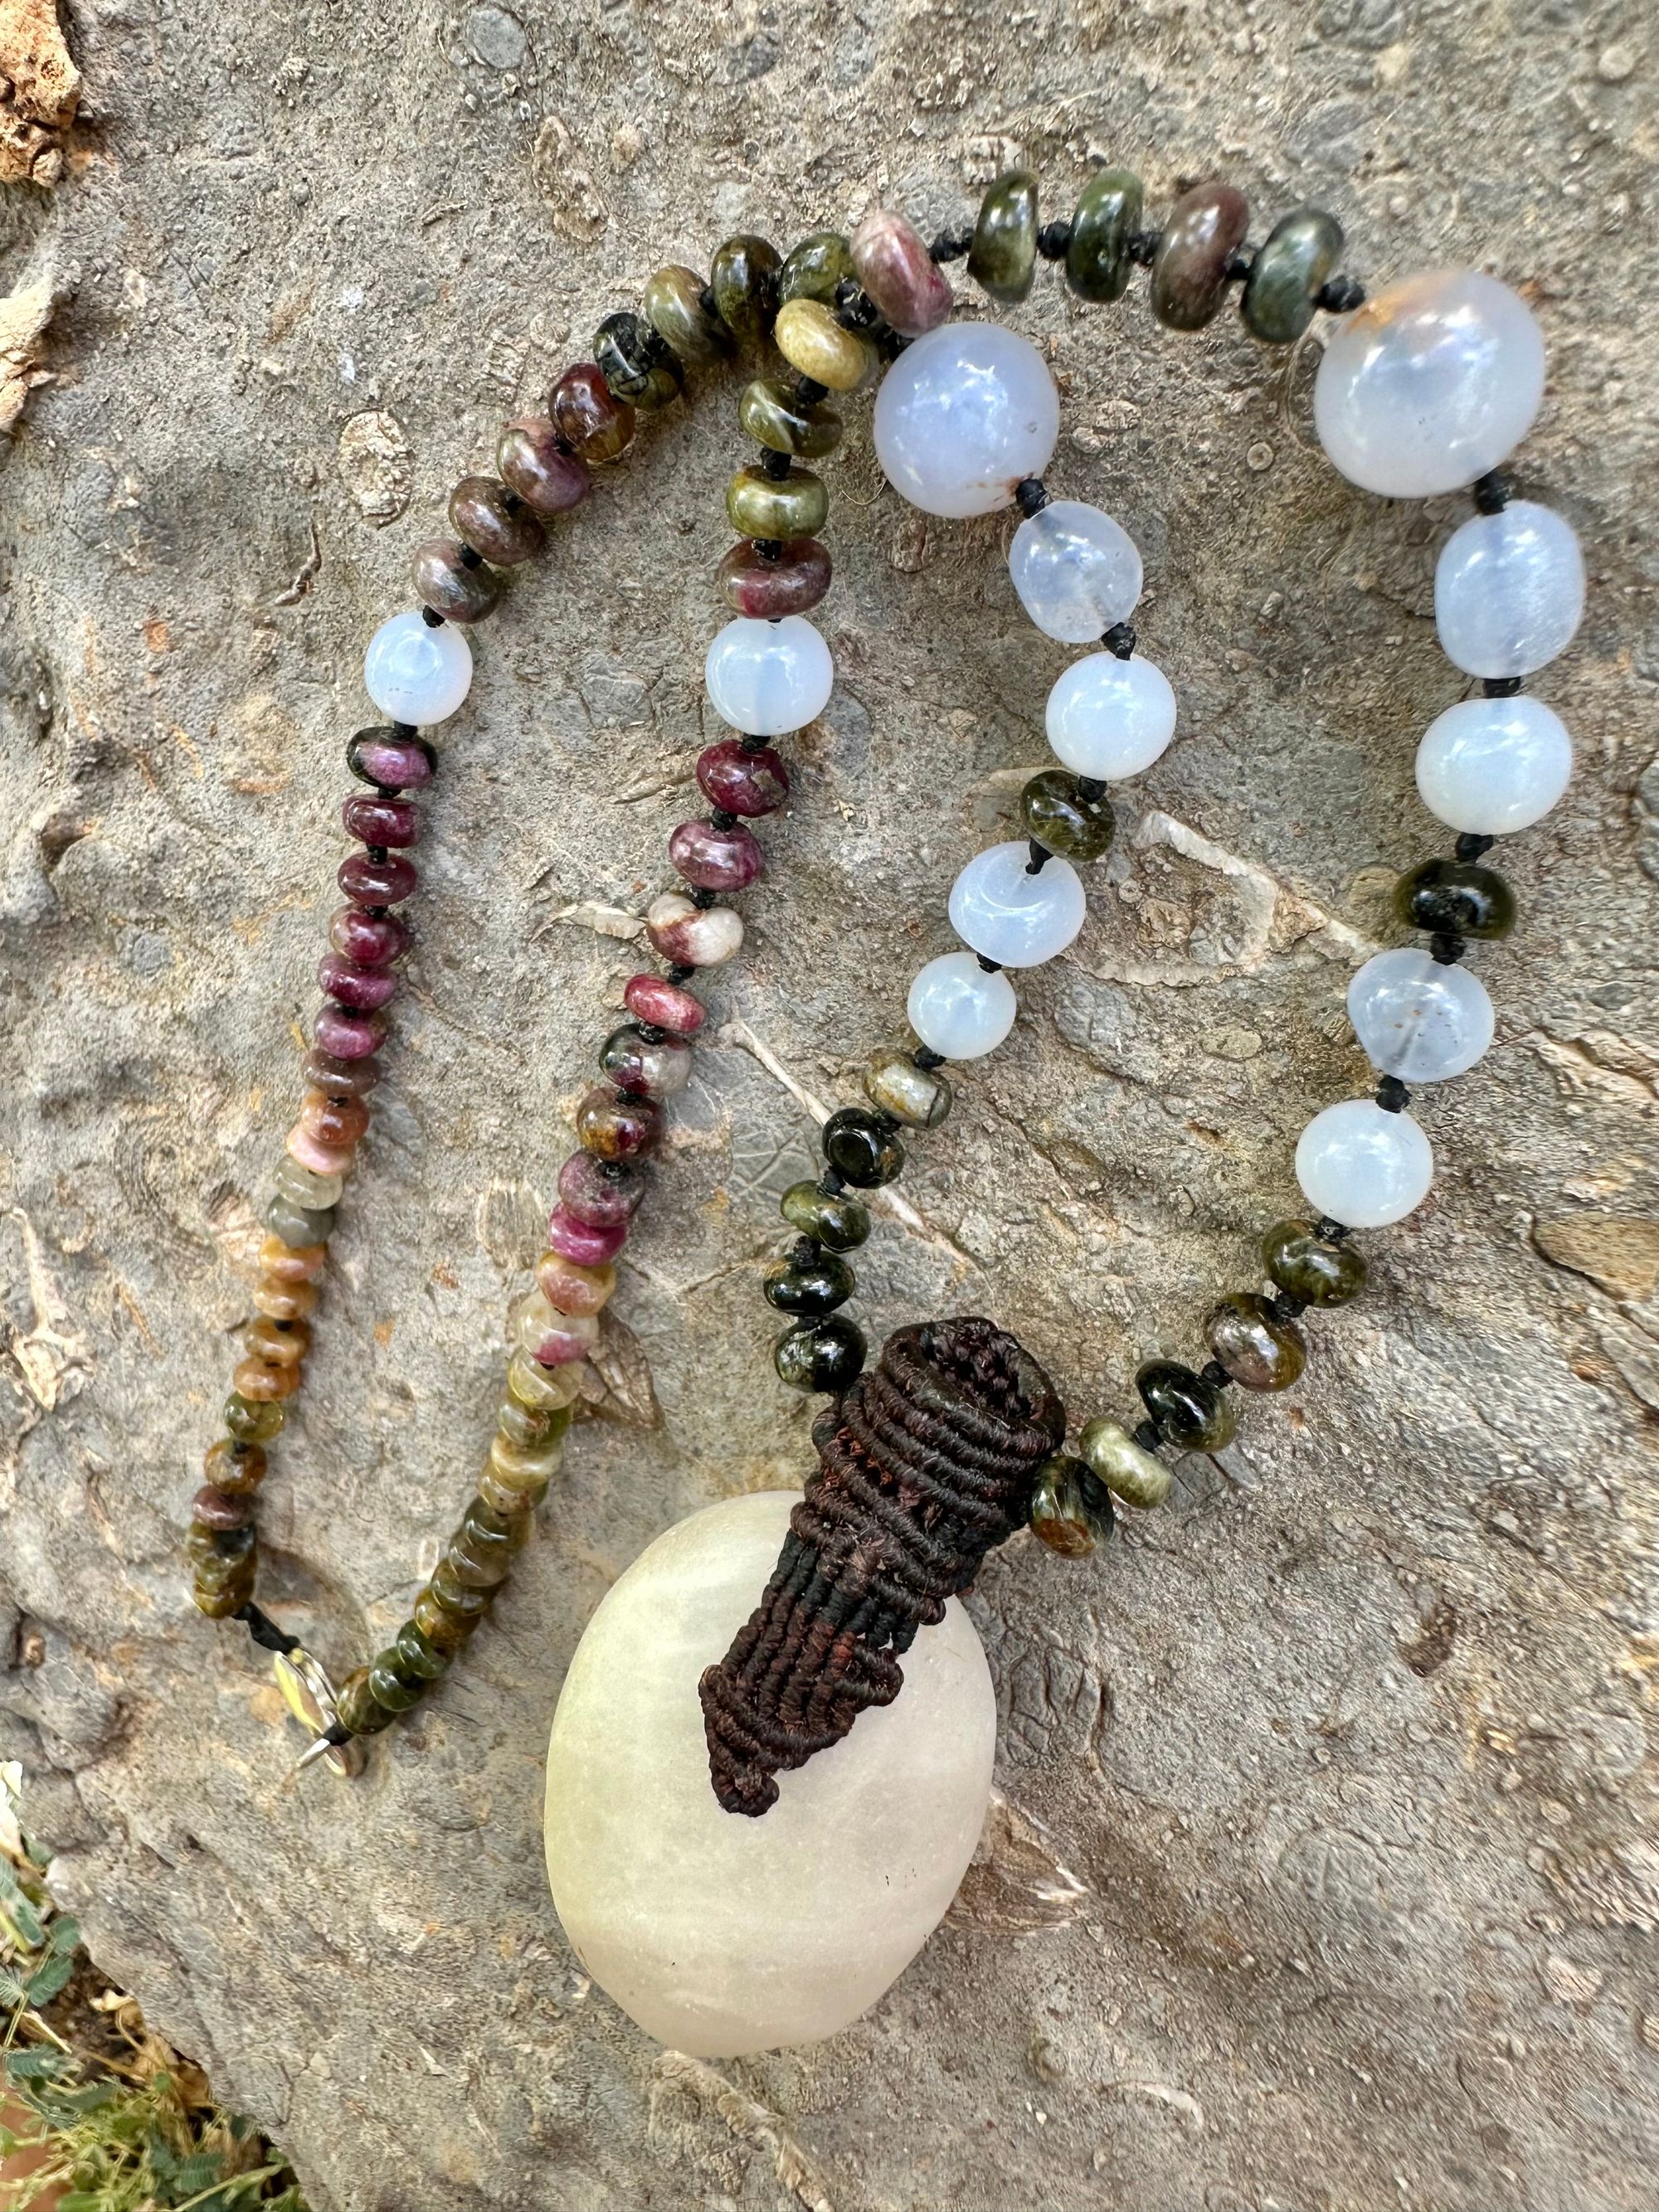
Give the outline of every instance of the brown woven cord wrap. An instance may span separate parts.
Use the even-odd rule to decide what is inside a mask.
[[[1064,1439],[1066,1413],[1047,1375],[1013,1339],[981,1317],[963,1317],[900,1330],[889,1338],[876,1364],[819,1417],[811,1433],[820,1463],[791,1516],[790,1531],[761,1602],[719,1665],[707,1668],[699,1683],[714,1794],[726,1810],[758,1817],[778,1799],[777,1771],[795,1769],[846,1735],[865,1706],[892,1703],[903,1682],[898,1661],[921,1626],[942,1620],[946,1597],[969,1588],[986,1553],[1024,1523],[1036,1470]]]

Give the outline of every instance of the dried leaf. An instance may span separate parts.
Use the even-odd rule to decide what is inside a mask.
[[[611,1420],[622,1425],[647,1429],[657,1427],[661,1418],[655,1395],[649,1361],[635,1334],[607,1308],[601,1313],[599,1342],[588,1360],[579,1368],[581,1395],[574,1410],[586,1416]]]
[[[1061,1862],[1044,1824],[994,1790],[980,1844],[950,1911],[951,1920],[1002,1933],[1023,1933],[1065,1925],[1079,1916],[1091,1894],[1086,1884]]]

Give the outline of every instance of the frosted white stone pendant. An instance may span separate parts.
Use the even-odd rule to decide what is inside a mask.
[[[964,517],[994,511],[1011,504],[1015,487],[1024,477],[1041,475],[1051,457],[1059,430],[1059,399],[1052,376],[1037,348],[1018,332],[994,322],[946,324],[915,340],[889,368],[875,398],[872,428],[878,457],[890,483],[913,505],[939,517]]]
[[[964,1060],[985,1055],[1003,1042],[1013,1026],[1018,1010],[1017,996],[1006,974],[985,970],[973,952],[959,951],[939,957],[921,969],[913,981],[907,999],[907,1017],[921,1043],[951,1060]]]
[[[1086,915],[1086,897],[1079,878],[1067,861],[1054,856],[1036,873],[1030,872],[1030,848],[1024,840],[1008,842],[987,848],[963,868],[951,888],[948,910],[951,926],[972,951],[1009,968],[1033,967],[1051,959],[1074,940]]]
[[[1389,1112],[1369,1099],[1355,1098],[1326,1108],[1304,1131],[1296,1148],[1295,1170],[1303,1192],[1317,1212],[1353,1229],[1389,1225],[1413,1212],[1426,1194],[1432,1181],[1433,1158],[1428,1139],[1407,1111]]]
[[[428,625],[419,612],[410,611],[388,618],[374,633],[365,653],[363,684],[374,705],[392,721],[428,727],[453,714],[467,697],[473,673],[472,656],[466,637],[453,624]]]
[[[1141,594],[1144,566],[1133,538],[1113,518],[1097,507],[1074,500],[1054,500],[1022,522],[1014,534],[1008,554],[1011,577],[1024,610],[1035,625],[1049,636],[1070,643],[1096,643],[1108,629],[1127,620]]]
[[[1474,515],[1454,532],[1439,555],[1435,580],[1435,612],[1441,647],[1456,666],[1482,678],[1518,678],[1545,666],[1567,647],[1582,620],[1586,592],[1583,562],[1577,535],[1559,514],[1534,501],[1512,501],[1496,514]]]
[[[1409,1084],[1443,1080],[1464,1073],[1475,1065],[1490,1046],[1495,1028],[1492,1000],[1478,978],[1462,964],[1437,963],[1423,948],[1403,947],[1378,954],[1358,969],[1350,984],[1346,1004],[1358,1041],[1377,1070]]]
[[[1573,757],[1571,738],[1559,717],[1540,701],[1524,694],[1462,701],[1440,714],[1420,741],[1415,763],[1416,781],[1424,803],[1443,823],[1461,832],[1492,836],[1510,835],[1537,822],[1560,800],[1571,779]]]
[[[747,735],[772,737],[789,733],[813,721],[827,704],[835,683],[833,662],[827,643],[814,625],[798,614],[775,620],[738,617],[726,623],[714,637],[705,659],[705,684],[709,699],[723,720]]]
[[[1103,781],[1121,780],[1140,773],[1164,753],[1174,735],[1178,711],[1174,690],[1160,670],[1139,653],[1123,659],[1109,652],[1098,652],[1079,659],[1065,670],[1050,690],[1045,717],[1048,738],[1058,758],[1077,774]]]
[[[549,1875],[560,1920],[581,1965],[646,2033],[693,2056],[723,2057],[812,2042],[841,2031],[875,2002],[915,1954],[945,1912],[978,1841],[991,1784],[997,1717],[989,1671],[972,1622],[954,1598],[939,1626],[922,1628],[903,1661],[904,1690],[890,1706],[864,1711],[847,1738],[790,1775],[776,1804],[758,1820],[723,1812],[713,1794],[697,1683],[705,1667],[721,1660],[775,1568],[795,1496],[770,1492],[732,1498],[690,1516],[653,1543],[605,1595],[579,1644],[560,1698],[548,1754],[545,1840]]]

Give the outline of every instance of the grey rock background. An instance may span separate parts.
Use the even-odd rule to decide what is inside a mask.
[[[27,1759],[37,1826],[100,1960],[291,2150],[319,2208],[1407,2208],[1608,2212],[1654,2204],[1659,1864],[1647,1750],[1656,1620],[1652,1428],[1659,1411],[1651,48],[1643,10],[1527,1],[271,9],[88,0],[67,19],[87,85],[67,176],[7,189],[5,282],[49,275],[60,295],[46,363],[3,471],[4,1417],[0,1748]],[[852,1097],[870,1044],[891,1033],[918,961],[945,945],[945,886],[1042,757],[1041,706],[1064,657],[1022,621],[999,556],[1006,526],[924,524],[873,465],[865,404],[830,466],[838,688],[749,902],[751,957],[715,993],[724,1027],[701,1059],[619,1309],[654,1370],[663,1425],[574,1441],[537,1543],[465,1668],[351,1790],[285,1780],[295,1744],[241,1634],[196,1619],[177,1553],[245,1312],[255,1209],[288,1119],[338,853],[343,738],[366,718],[357,675],[411,550],[504,413],[533,401],[658,264],[754,227],[786,240],[881,201],[957,222],[1017,153],[1040,169],[1052,213],[1109,156],[1141,168],[1160,204],[1218,170],[1266,216],[1306,198],[1346,224],[1366,277],[1478,261],[1534,301],[1551,344],[1551,391],[1522,462],[1583,532],[1593,574],[1581,639],[1539,688],[1568,714],[1581,773],[1565,805],[1505,857],[1524,906],[1511,943],[1485,954],[1499,1039],[1477,1073],[1420,1111],[1441,1161],[1431,1201],[1400,1231],[1370,1238],[1376,1291],[1318,1331],[1311,1370],[1289,1403],[1254,1406],[1228,1471],[1188,1460],[1171,1509],[1069,1569],[1022,1540],[991,1565],[976,1601],[1006,1706],[1005,1801],[952,1919],[872,2018],[831,2046],[707,2069],[650,2048],[583,1979],[562,1943],[539,1866],[539,1757],[565,1662],[608,1582],[685,1510],[807,1464],[807,1410],[773,1382],[756,1262],[811,1121],[799,1095]],[[1018,319],[1052,350],[1066,423],[1052,477],[1115,512],[1145,549],[1144,641],[1176,683],[1182,738],[1127,809],[1075,950],[1024,988],[1010,1048],[962,1084],[860,1270],[873,1326],[983,1309],[1017,1328],[1079,1405],[1124,1408],[1135,1362],[1155,1347],[1191,1353],[1206,1300],[1291,1203],[1296,1133],[1363,1071],[1340,1011],[1395,873],[1443,841],[1412,793],[1413,747],[1456,687],[1430,619],[1435,548],[1457,504],[1395,510],[1345,487],[1307,423],[1312,353],[1265,357],[1231,323],[1176,339],[1152,328],[1140,293],[1119,311],[1078,310],[1044,281]],[[638,910],[661,874],[702,720],[721,488],[737,455],[734,379],[651,427],[483,640],[430,807],[418,946],[308,1379],[264,1496],[270,1600],[341,1670],[402,1617],[485,1443],[502,1315],[535,1249],[569,1112],[629,951],[568,908]]]

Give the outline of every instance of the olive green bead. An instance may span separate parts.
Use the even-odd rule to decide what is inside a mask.
[[[301,1248],[327,1242],[337,1218],[333,1208],[313,1210],[301,1207],[279,1194],[270,1201],[264,1216],[264,1225],[284,1243],[292,1248]]]
[[[1044,1544],[1062,1557],[1078,1559],[1090,1556],[1115,1526],[1115,1513],[1106,1490],[1083,1461],[1066,1455],[1055,1455],[1039,1468],[1029,1510],[1030,1526]]]
[[[1412,927],[1430,932],[1484,940],[1502,939],[1512,932],[1518,913],[1513,888],[1498,871],[1475,863],[1436,857],[1400,878],[1395,890],[1395,907],[1401,918]]]
[[[1280,1220],[1267,1231],[1261,1243],[1261,1255],[1268,1275],[1285,1295],[1308,1306],[1331,1306],[1346,1304],[1358,1296],[1366,1283],[1368,1269],[1361,1253],[1349,1243],[1321,1238],[1314,1226],[1304,1220]]]
[[[1100,1416],[1085,1425],[1079,1439],[1079,1451],[1091,1471],[1121,1501],[1141,1510],[1155,1509],[1166,1499],[1172,1484],[1171,1470],[1156,1454],[1145,1449],[1119,1422]]]
[[[704,281],[689,268],[674,264],[658,270],[646,283],[642,301],[645,319],[679,361],[690,366],[702,367],[729,356],[735,350],[735,342],[721,319],[703,304]]]
[[[417,1595],[411,1611],[414,1623],[437,1649],[453,1654],[471,1636],[483,1616],[484,1606],[465,1611],[452,1607],[441,1600],[430,1583]]]
[[[444,1609],[474,1626],[482,1620],[494,1597],[495,1585],[481,1586],[463,1581],[451,1563],[447,1550],[433,1571],[428,1585],[431,1595]]]
[[[421,1677],[411,1678],[404,1666],[400,1653],[394,1645],[380,1652],[370,1664],[368,1671],[368,1690],[375,1703],[394,1715],[412,1709],[425,1693],[428,1684]]]
[[[855,1380],[864,1364],[867,1346],[861,1329],[846,1316],[838,1314],[818,1319],[801,1322],[778,1339],[774,1353],[775,1368],[781,1379],[790,1387],[806,1392],[840,1393]]]
[[[799,401],[793,387],[778,379],[760,379],[748,385],[738,403],[738,421],[744,435],[769,449],[806,459],[820,458],[835,450],[843,435],[842,418],[826,405]]]
[[[827,230],[811,234],[797,244],[784,260],[778,275],[776,296],[781,306],[801,296],[833,306],[840,283],[856,280],[848,235]]]
[[[1140,178],[1127,170],[1109,169],[1098,173],[1081,192],[1073,219],[1066,260],[1067,286],[1080,298],[1095,302],[1114,301],[1126,291],[1134,265],[1128,244],[1141,225],[1145,191]]]
[[[489,1590],[501,1584],[510,1571],[513,1556],[523,1541],[526,1524],[522,1518],[497,1513],[475,1497],[449,1542],[440,1567],[447,1566],[459,1583],[471,1589]]]
[[[871,1055],[863,1073],[863,1089],[873,1106],[910,1127],[933,1129],[946,1121],[954,1103],[951,1083],[939,1073],[919,1066],[910,1053],[894,1048],[878,1048]]]
[[[810,1259],[785,1258],[769,1265],[763,1277],[763,1295],[775,1310],[798,1318],[816,1318],[829,1313],[854,1296],[856,1286],[854,1273],[844,1259],[824,1251]]]
[[[263,1444],[272,1441],[283,1428],[285,1415],[283,1404],[278,1401],[258,1401],[247,1400],[234,1391],[225,1401],[222,1417],[225,1428],[231,1437],[238,1443]]]
[[[222,1583],[235,1567],[252,1558],[257,1549],[257,1533],[250,1522],[230,1528],[216,1528],[193,1520],[185,1536],[185,1551],[195,1564],[198,1577],[205,1581],[216,1578]]]
[[[665,406],[678,397],[684,384],[684,370],[678,356],[653,329],[639,316],[625,311],[607,317],[596,331],[592,343],[593,356],[613,397],[651,410]]]
[[[496,1411],[496,1431],[509,1444],[520,1450],[532,1451],[559,1440],[563,1432],[562,1426],[556,1426],[550,1410],[526,1407],[509,1394],[499,1401]]]
[[[224,1620],[239,1613],[252,1597],[256,1577],[255,1563],[252,1559],[239,1564],[232,1575],[226,1578],[204,1580],[198,1573],[192,1584],[192,1600],[200,1612],[208,1619]]]
[[[868,1238],[872,1224],[868,1210],[862,1202],[844,1194],[829,1194],[811,1181],[803,1181],[788,1187],[781,1201],[781,1211],[786,1221],[803,1235],[812,1238],[831,1251],[842,1252],[860,1247]]]
[[[1271,344],[1290,344],[1303,335],[1312,319],[1320,290],[1335,270],[1343,250],[1344,233],[1335,218],[1322,210],[1302,206],[1279,220],[1255,258],[1243,295],[1242,311],[1245,325],[1255,337]]]
[[[1292,1322],[1276,1316],[1264,1298],[1252,1292],[1231,1293],[1218,1303],[1206,1320],[1206,1336],[1214,1357],[1240,1386],[1255,1390],[1276,1391],[1289,1388],[1302,1374],[1306,1360],[1306,1341]]]
[[[774,326],[774,341],[786,359],[800,375],[837,393],[857,391],[873,370],[877,358],[870,342],[856,331],[843,327],[831,310],[817,301],[799,297],[780,308]]]
[[[505,1515],[531,1516],[549,1493],[550,1480],[544,1477],[525,1483],[510,1483],[503,1480],[492,1466],[486,1466],[477,1476],[477,1492],[479,1498],[494,1510]]]
[[[1115,822],[1109,802],[1104,796],[1089,797],[1083,789],[1083,780],[1067,770],[1055,769],[1041,771],[1025,784],[1020,798],[1021,821],[1026,835],[1054,853],[1071,860],[1093,861],[1108,850],[1113,840]]]
[[[1184,1364],[1167,1359],[1145,1363],[1135,1376],[1136,1386],[1163,1439],[1181,1449],[1207,1452],[1218,1451],[1231,1440],[1237,1428],[1234,1414],[1220,1389]]]
[[[792,466],[785,478],[772,478],[758,465],[741,468],[728,483],[726,503],[728,518],[740,533],[752,538],[787,540],[817,536],[828,516],[829,501],[823,481],[811,471]]]
[[[388,1727],[396,1715],[377,1699],[370,1686],[368,1667],[360,1667],[349,1674],[340,1686],[335,1705],[339,1721],[354,1736],[376,1733]]]
[[[717,249],[711,262],[710,285],[720,316],[740,343],[753,345],[767,336],[775,309],[781,258],[768,240],[751,234],[738,234],[726,240]]]
[[[1030,173],[1017,169],[1006,173],[989,186],[981,200],[968,260],[968,273],[990,296],[1002,304],[1013,305],[1024,300],[1031,288],[1037,252],[1037,180]]]
[[[571,1396],[568,1380],[558,1369],[544,1369],[521,1352],[515,1351],[509,1361],[506,1377],[509,1395],[526,1407],[547,1413],[556,1425],[549,1432],[548,1441],[563,1434],[569,1423]]]
[[[454,1652],[442,1650],[431,1640],[412,1620],[401,1627],[394,1642],[398,1668],[403,1675],[433,1681],[443,1676],[453,1663]]]

